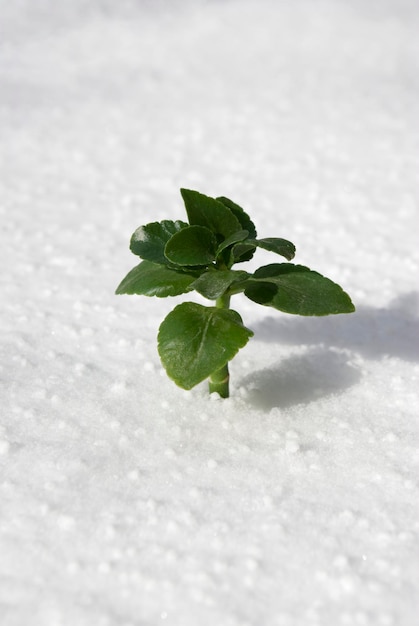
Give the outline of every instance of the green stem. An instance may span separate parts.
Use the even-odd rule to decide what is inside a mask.
[[[229,375],[228,362],[223,367],[213,372],[210,377],[209,382],[209,393],[217,392],[221,398],[229,398]],[[229,309],[230,301],[230,295],[224,294],[216,300],[216,308]]]
[[[232,297],[228,294],[224,293],[223,295],[219,297],[216,301],[216,307],[218,308],[225,309],[229,309],[230,307],[230,299]]]

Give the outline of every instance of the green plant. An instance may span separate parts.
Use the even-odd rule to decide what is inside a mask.
[[[233,265],[250,260],[258,247],[280,255],[289,261],[295,256],[295,246],[289,241],[278,238],[257,239],[256,228],[249,216],[241,207],[225,197],[211,198],[196,191],[181,189],[189,222],[164,220],[139,227],[131,237],[130,250],[143,259],[122,281],[116,290],[116,294],[133,294],[162,297],[175,296],[195,290],[204,297],[215,302],[215,306],[205,306],[190,302],[180,304],[169,313],[160,326],[158,336],[159,355],[169,377],[182,388],[190,389],[209,377],[209,392],[218,392],[222,398],[229,397],[229,378],[228,363],[247,342],[254,332],[245,327],[239,314],[229,308],[232,295],[242,293],[254,302],[288,313],[309,316],[349,313],[355,310],[350,298],[339,285],[306,267],[289,263],[274,263],[261,267],[251,274],[243,270],[232,269]]]

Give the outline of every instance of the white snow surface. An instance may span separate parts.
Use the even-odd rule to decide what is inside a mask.
[[[2,626],[309,626],[414,626],[418,623],[419,539],[418,492],[418,203],[419,5],[413,0],[275,0],[205,1],[15,0],[2,3],[0,34],[0,196],[2,271],[1,276],[0,577],[0,622]],[[232,303],[256,335],[231,363],[232,395],[227,401],[208,396],[205,383],[186,393],[164,374],[156,350],[156,331],[165,314],[190,296],[163,299],[113,295],[117,284],[139,260],[128,251],[129,239],[135,228],[150,221],[185,218],[179,187],[232,198],[254,217],[260,236],[282,236],[297,244],[296,260],[339,282],[356,303],[356,314],[316,318],[290,317],[237,296]],[[254,266],[278,259],[259,250]]]

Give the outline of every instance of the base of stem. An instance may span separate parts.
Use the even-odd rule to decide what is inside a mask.
[[[215,372],[210,376],[209,383],[209,393],[213,393],[215,392],[219,394],[221,398],[229,398],[229,375],[228,364],[227,364]]]
[[[229,376],[226,380],[219,382],[215,382],[209,381],[209,393],[213,393],[215,392],[219,394],[221,398],[228,398],[229,396]]]

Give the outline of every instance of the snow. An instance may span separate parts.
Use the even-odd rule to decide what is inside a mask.
[[[0,41],[0,117],[2,297],[0,464],[0,621],[3,626],[149,626],[162,623],[177,626],[417,626],[419,553],[417,419],[419,374],[417,205],[418,5],[412,0],[337,0],[147,1],[18,0],[3,5]],[[179,187],[232,198],[253,216],[260,235],[285,237],[297,244],[296,260],[339,282],[358,306],[356,314],[316,319],[283,315],[238,296],[231,301],[255,335],[231,364],[232,398],[208,397],[205,384],[185,393],[164,375],[155,347],[159,322],[183,297],[164,299],[115,296],[113,290],[136,262],[128,247],[131,234],[139,225],[164,219],[185,219]],[[256,265],[276,260],[266,251],[257,251]]]

